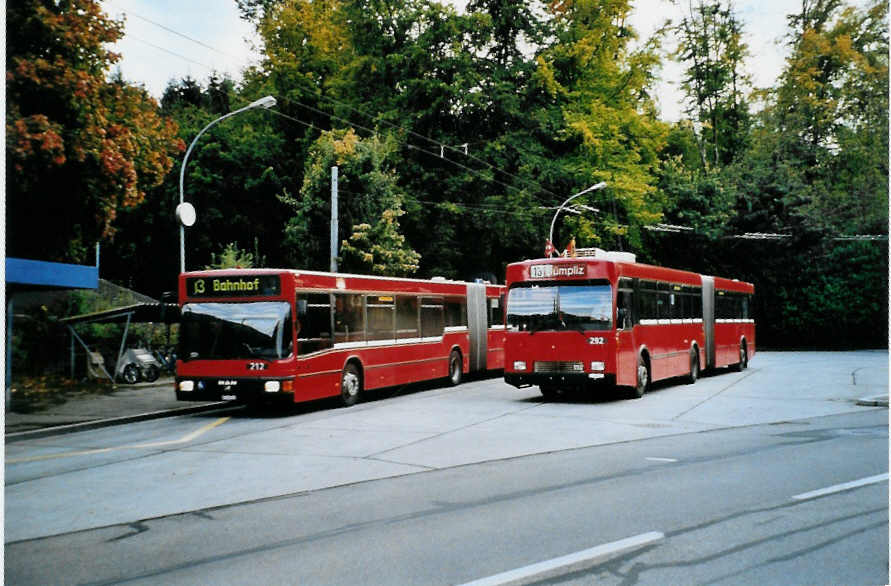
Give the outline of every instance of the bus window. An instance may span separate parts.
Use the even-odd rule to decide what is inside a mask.
[[[641,282],[640,287],[640,320],[652,320],[657,319],[657,301],[658,295],[655,283],[651,282]]]
[[[460,297],[446,298],[445,305],[445,327],[456,327],[467,326],[467,316],[465,299]]]
[[[497,297],[487,298],[488,306],[488,326],[490,327],[498,325],[503,325],[504,321],[501,299]]]
[[[334,318],[335,326],[335,343],[365,341],[363,306],[362,308],[363,299],[361,295],[355,294],[334,294],[335,304]]]
[[[609,285],[582,283],[550,286],[515,287],[510,290],[508,300],[508,325],[513,331],[606,330],[610,329],[612,324],[612,292]]]
[[[418,297],[410,296],[398,296],[396,299],[396,335],[398,339],[402,339],[419,338],[418,329],[419,316]]]
[[[391,294],[381,296],[369,296],[366,298],[368,334],[368,341],[379,340],[395,340],[395,310],[394,298]]]
[[[331,327],[331,310],[330,295],[326,293],[322,294],[314,293],[310,294],[299,294],[300,299],[306,302],[306,312],[298,318],[299,322],[298,341],[298,353],[300,356],[331,348],[332,344]]]
[[[440,298],[421,298],[421,336],[425,338],[434,337],[441,337],[443,333],[443,300]]]

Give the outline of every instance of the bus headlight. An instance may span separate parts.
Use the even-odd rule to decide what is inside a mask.
[[[264,389],[266,392],[273,393],[279,392],[281,389],[281,385],[280,381],[266,381],[264,385]]]
[[[605,370],[605,363],[601,361],[592,361],[590,364],[590,369],[593,371],[601,371]]]
[[[519,371],[524,371],[528,368],[525,361],[514,361],[513,366],[514,370]]]
[[[194,381],[188,380],[184,380],[179,382],[179,391],[190,392],[194,390]]]

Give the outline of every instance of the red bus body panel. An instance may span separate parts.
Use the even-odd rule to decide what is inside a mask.
[[[177,360],[177,380],[222,380],[242,381],[293,380],[293,403],[337,396],[341,393],[341,378],[345,365],[352,360],[360,365],[363,378],[363,388],[369,390],[445,377],[449,374],[449,356],[453,349],[459,350],[463,359],[463,372],[469,372],[469,328],[447,328],[437,340],[378,341],[343,344],[302,356],[300,350],[281,360]],[[230,303],[268,301],[286,301],[292,307],[293,339],[298,340],[298,326],[296,300],[301,294],[332,293],[425,296],[467,298],[468,286],[478,286],[459,281],[405,279],[292,270],[263,269],[189,272],[179,276],[179,294],[180,306],[190,303]],[[212,279],[217,278],[248,279],[271,275],[279,276],[281,280],[281,293],[273,297],[251,296],[189,297],[187,289],[187,279],[201,278]],[[502,369],[504,363],[503,286],[486,284],[485,288],[486,304],[497,300],[498,323],[486,329],[487,369]],[[251,363],[263,362],[263,370],[251,370]]]
[[[514,368],[514,362],[525,362],[527,373],[531,372],[536,361],[554,363],[581,362],[588,380],[600,380],[599,374],[619,386],[635,386],[637,379],[637,359],[643,351],[649,359],[651,381],[690,374],[691,349],[698,350],[699,364],[705,366],[707,362],[704,319],[668,319],[636,320],[631,329],[616,329],[619,278],[665,283],[673,286],[702,288],[703,276],[696,273],[642,264],[592,258],[556,258],[524,261],[507,266],[506,281],[508,289],[519,283],[546,281],[550,284],[577,281],[607,281],[612,289],[612,329],[605,331],[537,331],[532,333],[508,329],[505,342],[505,377],[512,385],[523,372]],[[750,357],[755,353],[755,320],[718,320],[715,326],[716,367],[738,363],[740,343],[744,340]],[[755,289],[751,284],[714,277],[715,289],[753,295]],[[552,265],[548,277],[534,276],[531,271],[544,265]],[[604,371],[593,371],[590,362],[604,362]]]

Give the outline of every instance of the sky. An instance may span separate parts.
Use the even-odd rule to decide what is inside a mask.
[[[251,25],[240,19],[235,0],[102,0],[106,13],[116,18],[126,16],[125,37],[112,49],[123,55],[118,65],[125,80],[143,85],[153,96],[159,99],[169,81],[189,76],[204,83],[213,71],[224,73],[237,80],[245,67],[258,61],[256,48],[258,41]],[[786,28],[786,15],[800,9],[800,0],[735,0],[735,8],[745,27],[745,38],[752,56],[746,65],[756,87],[767,87],[773,84],[782,69],[786,50],[781,40]],[[646,39],[669,18],[677,22],[683,15],[680,4],[687,5],[686,1],[674,2],[667,0],[636,0],[631,23],[641,39]],[[683,71],[679,65],[666,60],[656,93],[663,119],[676,122],[682,115],[684,98],[677,84]],[[467,0],[449,0],[460,9]],[[854,4],[861,5],[867,0],[855,0]]]

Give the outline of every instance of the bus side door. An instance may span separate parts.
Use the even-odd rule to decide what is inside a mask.
[[[638,320],[635,310],[633,288],[631,279],[621,278],[619,282],[617,296],[616,345],[616,385],[631,386],[636,384],[637,351],[634,339],[633,325]]]

